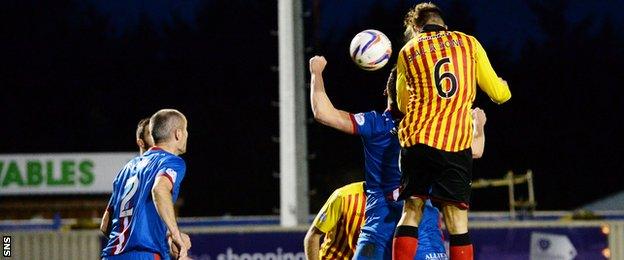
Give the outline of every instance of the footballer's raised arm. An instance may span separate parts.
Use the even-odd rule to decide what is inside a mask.
[[[350,113],[335,108],[325,91],[323,78],[322,74],[327,62],[323,56],[316,56],[310,59],[309,64],[311,76],[310,86],[311,90],[310,95],[312,111],[314,115],[315,120],[325,125],[347,133],[354,134],[355,132],[355,128]]]

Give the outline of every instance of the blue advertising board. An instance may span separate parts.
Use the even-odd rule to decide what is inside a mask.
[[[599,227],[533,228],[487,228],[471,229],[471,235],[474,245],[475,259],[501,259],[517,260],[535,259],[605,259],[603,252],[608,246],[608,238]],[[216,233],[190,233],[193,245],[190,252],[194,260],[278,260],[305,259],[303,251],[303,239],[305,234],[302,230],[292,232],[262,232]]]
[[[238,233],[190,233],[192,244],[190,254],[193,259],[200,260],[305,260],[305,256],[303,252],[303,240],[306,233],[299,231],[297,232],[278,232]]]
[[[471,229],[471,235],[474,245],[475,259],[504,259],[508,260],[545,259],[605,259],[602,251],[608,247],[608,236],[602,232],[601,227],[576,227],[554,228],[516,228],[499,228]]]

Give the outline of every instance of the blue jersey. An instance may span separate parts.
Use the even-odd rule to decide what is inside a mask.
[[[394,230],[401,216],[403,202],[393,201],[397,199],[401,178],[399,163],[399,157],[401,148],[396,132],[396,123],[389,110],[381,114],[373,111],[352,115],[351,117],[356,134],[360,135],[364,146],[365,168],[365,186],[367,198],[365,223],[361,230],[356,251],[353,259],[391,259],[392,241]],[[439,225],[439,212],[429,202],[425,208],[422,222],[419,228],[419,247],[415,259],[447,259]]]
[[[169,179],[173,185],[172,196],[174,204],[177,199],[181,183],[185,174],[186,167],[182,158],[158,148],[154,147],[146,152],[141,156],[135,158],[126,164],[118,174],[113,183],[113,192],[110,199],[108,209],[112,223],[108,241],[102,252],[102,257],[118,255],[130,252],[148,252],[160,254],[163,259],[169,259],[169,251],[166,237],[167,227],[158,214],[150,192],[157,176],[163,176]]]
[[[367,196],[385,197],[399,188],[401,176],[399,165],[400,144],[396,132],[396,125],[389,110],[381,114],[374,111],[356,114],[351,117],[357,134],[361,136],[364,148],[366,190]]]

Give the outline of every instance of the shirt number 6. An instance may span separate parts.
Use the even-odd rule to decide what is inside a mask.
[[[446,63],[450,63],[450,58],[446,57],[437,61],[434,68],[434,77],[437,94],[444,99],[448,99],[453,97],[457,93],[458,84],[456,76],[451,72],[447,72],[441,73],[442,66]],[[441,83],[447,78],[450,82],[451,88],[446,91]]]

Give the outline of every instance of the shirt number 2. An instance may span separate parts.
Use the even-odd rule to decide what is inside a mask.
[[[125,185],[124,186],[124,194],[122,198],[121,207],[120,218],[130,216],[133,214],[133,206],[128,204],[138,189],[139,183],[137,176],[133,176],[127,180]]]

